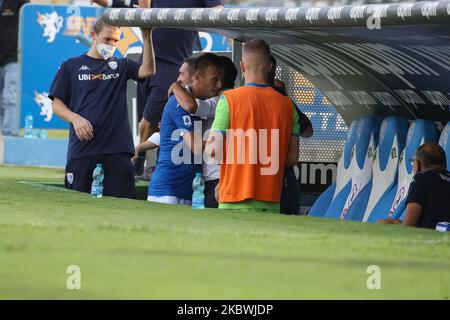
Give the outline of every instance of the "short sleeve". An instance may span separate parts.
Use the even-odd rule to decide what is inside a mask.
[[[421,176],[416,175],[413,179],[410,185],[407,198],[406,203],[415,202],[423,206],[425,202],[425,198],[426,186],[423,182],[423,180]]]
[[[139,69],[141,65],[141,64],[133,60],[126,58],[125,59],[126,65],[127,79],[132,79],[136,81],[140,81],[141,80],[139,77]]]
[[[212,126],[212,130],[219,131],[225,134],[227,129],[229,129],[230,121],[230,115],[229,106],[226,98],[225,95],[222,95],[217,105],[216,109],[215,116]]]
[[[292,106],[293,118],[292,128],[292,132],[291,134],[295,136],[299,136],[300,134],[299,116],[296,105],[293,102]]]
[[[71,88],[70,71],[66,61],[59,68],[53,81],[49,93],[49,98],[53,101],[55,97],[61,100],[68,106],[71,98]]]
[[[196,118],[192,116],[184,110],[181,107],[177,106],[177,112],[175,112],[171,113],[172,120],[175,124],[176,128],[180,129],[184,129],[188,131],[189,132],[193,132],[194,130],[194,126]]]
[[[152,143],[157,146],[160,146],[160,134],[161,133],[157,132],[155,133],[148,138],[147,141],[151,142]]]
[[[217,104],[217,98],[209,98],[211,99],[204,100],[196,99],[197,106],[197,110],[195,114],[194,115],[198,117],[211,119],[215,117],[215,115]]]

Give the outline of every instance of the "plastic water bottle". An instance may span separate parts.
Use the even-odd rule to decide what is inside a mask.
[[[33,138],[33,117],[31,114],[27,114],[25,117],[24,124],[24,137],[27,138]]]
[[[95,198],[101,198],[103,194],[103,188],[104,172],[102,166],[102,164],[97,164],[97,165],[93,172],[93,182],[91,188],[91,196]]]
[[[204,193],[205,183],[201,173],[196,173],[196,176],[193,181],[193,189],[192,204],[192,208],[195,209],[203,209],[205,208],[204,204],[205,198]]]
[[[40,138],[45,139],[48,137],[48,133],[47,130],[43,129],[41,129],[40,131],[39,129],[38,136]]]

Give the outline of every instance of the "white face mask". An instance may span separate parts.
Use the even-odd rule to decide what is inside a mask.
[[[117,47],[111,45],[100,43],[97,46],[97,51],[99,55],[103,57],[103,59],[107,60],[113,56],[115,51]]]

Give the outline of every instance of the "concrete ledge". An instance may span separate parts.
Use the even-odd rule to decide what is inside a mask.
[[[5,137],[0,137],[0,163],[15,165],[42,166],[65,167],[66,161],[68,139],[63,139],[48,138],[44,139],[34,139],[19,137]],[[2,153],[3,155],[3,162],[2,159]]]

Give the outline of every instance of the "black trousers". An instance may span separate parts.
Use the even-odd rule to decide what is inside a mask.
[[[215,189],[219,182],[218,178],[217,180],[206,181],[205,184],[205,207],[210,208],[218,208],[218,203],[215,198]]]
[[[90,193],[93,180],[92,175],[97,163],[102,163],[105,177],[103,183],[103,195],[106,196],[136,199],[136,193],[133,167],[131,161],[131,155],[124,153],[106,155],[92,156],[74,159],[69,160],[66,165],[65,185],[67,189]]]
[[[280,212],[283,214],[293,214],[298,215],[300,210],[301,200],[301,192],[300,185],[297,180],[294,171],[293,167],[285,167],[285,171],[283,179],[282,193],[281,197],[280,206]]]

